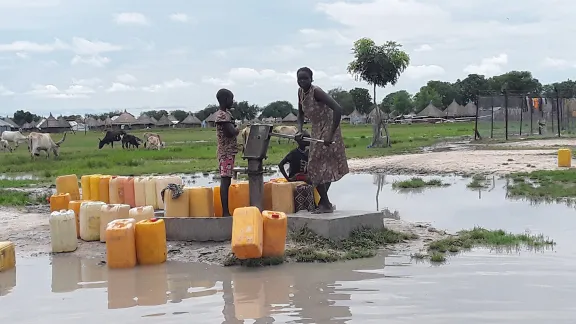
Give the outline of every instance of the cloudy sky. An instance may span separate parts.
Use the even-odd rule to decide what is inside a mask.
[[[30,110],[38,114],[62,114],[104,112],[114,109],[127,109],[137,116],[141,110],[162,107],[183,107],[193,112],[215,102],[215,93],[221,87],[228,87],[236,94],[237,100],[245,100],[262,105],[274,100],[296,101],[295,71],[303,65],[314,69],[316,84],[324,88],[366,86],[353,80],[346,72],[353,41],[361,37],[370,37],[380,43],[391,39],[402,43],[411,56],[411,64],[396,87],[414,92],[429,79],[453,81],[470,73],[492,75],[515,69],[530,70],[543,83],[574,78],[576,62],[572,40],[575,30],[576,2],[565,0],[481,0],[356,0],[335,1],[301,0],[277,1],[251,0],[214,0],[208,1],[169,0],[0,0],[0,115],[10,114],[19,109]],[[380,90],[381,97],[395,88]]]

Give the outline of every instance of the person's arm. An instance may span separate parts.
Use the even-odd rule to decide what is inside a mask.
[[[289,177],[285,170],[285,164],[287,164],[289,159],[290,153],[284,157],[280,162],[280,163],[278,164],[279,170],[285,178],[287,180],[289,180]]]
[[[338,127],[340,123],[341,119],[342,109],[340,105],[330,96],[321,89],[316,87],[314,94],[316,100],[325,104],[331,109],[333,110],[333,121],[329,135],[330,137],[326,140],[331,142]]]
[[[226,137],[231,138],[236,136],[239,134],[239,130],[230,122],[224,122],[220,125],[224,128],[222,128]]]
[[[301,100],[300,96],[301,96],[300,90],[299,88],[298,95],[298,109],[297,124],[297,128],[299,133],[302,133],[303,129],[304,121],[304,113],[302,107]]]

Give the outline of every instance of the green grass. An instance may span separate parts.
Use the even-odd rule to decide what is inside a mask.
[[[0,189],[11,188],[17,188],[34,187],[44,183],[45,182],[49,182],[44,180],[46,179],[38,180],[30,180],[8,179],[0,179]]]
[[[535,171],[528,173],[513,173],[507,176],[510,180],[508,184],[508,194],[513,197],[524,197],[536,200],[543,200],[558,201],[564,199],[571,199],[576,198],[576,170],[567,169],[569,170],[545,170]]]
[[[19,207],[28,205],[45,204],[47,203],[46,196],[35,196],[31,194],[24,192],[19,191],[11,190],[0,189],[0,206],[6,206]]]
[[[480,189],[487,188],[489,185],[490,181],[486,176],[477,174],[472,177],[472,178],[471,182],[467,184],[467,187],[471,189]]]
[[[256,259],[240,260],[231,254],[224,263],[225,266],[240,265],[250,267],[273,265],[279,264],[285,262],[302,262],[306,263],[315,262],[325,263],[371,257],[375,256],[379,249],[389,244],[394,244],[417,238],[413,235],[394,231],[386,229],[374,229],[364,228],[355,230],[348,239],[336,242],[319,236],[307,228],[303,228],[300,230],[289,234],[286,251],[284,257],[264,258]]]
[[[450,186],[444,183],[439,179],[433,179],[426,181],[421,178],[417,177],[412,177],[411,179],[402,181],[397,181],[392,184],[392,187],[398,189],[415,189],[429,187],[437,187]]]
[[[113,150],[109,145],[98,151],[98,138],[104,137],[102,132],[70,133],[61,147],[61,153],[58,159],[51,157],[47,160],[43,154],[32,161],[25,145],[21,145],[15,152],[0,154],[0,173],[13,174],[26,173],[48,178],[69,174],[81,175],[99,173],[104,174],[127,175],[183,173],[206,171],[213,171],[217,170],[216,153],[216,133],[214,128],[204,129],[155,129],[166,143],[166,149],[152,151],[141,148],[137,150],[123,150],[117,141]],[[371,125],[354,126],[346,124],[341,125],[348,158],[359,158],[415,152],[424,147],[445,139],[472,135],[474,123],[448,123],[438,124],[389,125],[392,147],[367,149],[372,135]],[[276,138],[272,138],[265,164],[276,165],[289,151],[295,147],[294,143],[287,144],[285,139],[279,145]],[[129,133],[142,137],[145,130],[136,130]],[[246,166],[246,162],[238,155],[237,160],[240,165]],[[61,139],[61,134],[52,134],[53,140]]]
[[[456,236],[449,237],[432,242],[428,247],[431,262],[442,262],[446,261],[446,253],[458,253],[476,247],[486,247],[499,249],[524,247],[535,248],[541,248],[556,245],[554,241],[541,235],[521,234],[514,234],[506,232],[503,230],[490,230],[479,227],[476,227],[471,230],[465,230],[458,232]]]

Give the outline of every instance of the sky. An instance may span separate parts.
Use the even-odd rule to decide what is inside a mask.
[[[388,93],[402,88],[414,93],[430,79],[452,82],[473,72],[490,76],[513,70],[530,70],[543,84],[573,78],[576,67],[572,38],[575,33],[576,1],[560,0],[503,0],[349,0],[337,1],[301,0],[279,1],[249,0],[214,0],[208,1],[174,0],[0,0],[0,115],[10,115],[20,108],[41,115],[59,115],[95,113],[126,109],[134,115],[149,109],[182,109],[193,112],[215,103],[215,93],[223,86],[233,91],[237,100],[264,105],[277,99],[297,103],[296,69],[308,65],[314,72],[315,84],[327,90],[336,87],[368,87],[365,83],[356,81],[345,70],[352,57],[351,50],[354,40],[368,36],[378,43],[394,40],[401,43],[412,59],[395,87],[378,89],[378,102]]]

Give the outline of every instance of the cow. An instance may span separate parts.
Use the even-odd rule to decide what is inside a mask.
[[[28,145],[30,149],[31,158],[34,159],[34,156],[39,156],[41,151],[45,151],[48,159],[51,151],[52,151],[55,157],[59,156],[60,145],[65,141],[66,137],[66,133],[64,133],[63,137],[59,142],[54,142],[51,137],[49,133],[43,133],[31,132],[28,137]]]
[[[293,136],[297,134],[298,130],[296,126],[289,126],[284,125],[275,127],[274,126],[273,133],[276,133],[286,135],[291,135]],[[280,137],[278,137],[278,144],[280,144]],[[290,140],[291,139],[288,139],[288,143]]]
[[[153,149],[160,150],[160,148],[164,146],[162,142],[160,141],[159,137],[155,136],[149,136],[146,141],[145,146],[146,147],[149,149]]]
[[[20,145],[18,144],[22,142],[27,142],[28,138],[28,137],[23,135],[20,131],[3,131],[0,139],[6,141],[10,144],[14,144],[16,148]]]
[[[107,131],[103,139],[98,138],[99,142],[99,149],[102,149],[104,145],[110,144],[113,149],[113,143],[116,141],[120,141],[122,140],[122,136],[126,135],[126,132],[122,130],[115,130],[111,131]]]
[[[155,133],[150,133],[148,132],[143,135],[144,139],[144,148],[148,147],[147,146],[148,140],[148,138],[152,136],[157,137],[161,144],[162,142],[159,134]]]
[[[122,137],[122,147],[128,149],[130,148],[130,146],[137,148],[138,148],[140,144],[142,141],[141,139],[131,134],[127,134]]]
[[[12,148],[9,144],[8,141],[2,139],[1,141],[0,139],[0,150],[11,152],[12,152]]]

